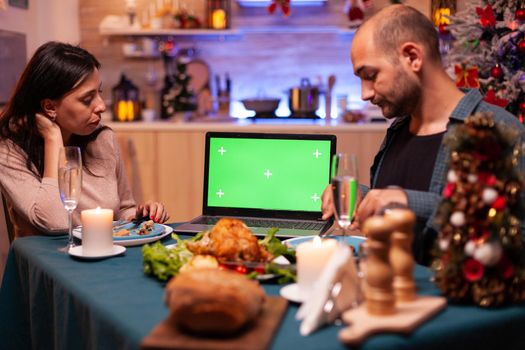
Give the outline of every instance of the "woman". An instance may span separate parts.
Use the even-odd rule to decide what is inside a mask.
[[[18,82],[13,95],[0,118],[0,189],[7,202],[16,237],[39,234],[63,233],[68,227],[67,213],[60,199],[58,184],[58,158],[60,148],[64,146],[79,146],[82,152],[83,164],[83,177],[81,197],[77,209],[73,215],[73,225],[80,224],[80,212],[85,209],[98,207],[114,209],[115,219],[128,219],[147,215],[156,222],[165,222],[169,217],[162,204],[154,202],[147,202],[137,207],[127,181],[117,141],[112,130],[100,125],[101,113],[106,110],[101,94],[101,84],[99,72],[100,63],[89,53],[81,48],[58,42],[48,42],[39,48],[29,62]]]

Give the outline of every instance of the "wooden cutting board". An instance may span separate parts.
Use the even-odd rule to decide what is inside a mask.
[[[199,337],[181,332],[181,331],[166,319],[156,326],[143,340],[141,344],[141,349],[222,349],[226,350],[247,349],[265,349],[269,347],[274,334],[287,308],[288,303],[285,299],[278,297],[272,297],[268,296],[264,307],[261,314],[255,321],[255,323],[241,333],[235,336],[226,338]]]
[[[410,333],[420,325],[446,307],[447,301],[445,297],[423,296],[418,296],[417,300],[410,302],[396,304],[396,314],[380,316],[371,315],[367,312],[365,304],[345,312],[342,317],[343,321],[351,326],[339,331],[339,338],[346,346],[354,346],[360,343],[370,335],[383,332],[387,332]]]

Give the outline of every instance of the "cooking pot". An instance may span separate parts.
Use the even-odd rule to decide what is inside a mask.
[[[318,109],[319,103],[319,88],[316,86],[312,86],[308,78],[301,78],[300,86],[296,87],[290,88],[289,93],[289,108],[293,114],[302,113],[302,114],[309,113],[314,113]]]

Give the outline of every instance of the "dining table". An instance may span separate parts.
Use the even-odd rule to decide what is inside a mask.
[[[166,283],[160,282],[144,273],[141,246],[128,247],[123,255],[106,259],[94,260],[80,260],[58,251],[67,241],[67,236],[30,236],[14,240],[10,249],[0,292],[0,349],[139,349],[144,338],[161,322],[170,315],[164,299]],[[448,302],[447,307],[409,334],[389,333],[384,332],[371,335],[359,345],[359,349],[521,349],[525,348],[525,305],[508,305],[496,308],[484,308],[467,304],[456,304]],[[300,323],[295,317],[299,305],[290,302],[270,344],[270,349],[344,349],[345,345],[338,340],[338,333],[345,325],[328,325],[307,336],[302,336],[299,331]],[[427,267],[415,265],[414,276],[419,295],[440,295],[439,291],[432,281],[432,272]],[[282,286],[275,283],[262,283],[264,290],[269,296],[278,296]],[[175,242],[169,235],[160,242],[167,245]],[[170,224],[176,230],[177,224]]]

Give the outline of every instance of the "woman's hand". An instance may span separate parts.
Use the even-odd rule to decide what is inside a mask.
[[[61,130],[58,124],[50,117],[48,117],[40,113],[36,113],[35,117],[37,125],[38,130],[40,134],[46,143],[49,142],[54,142],[60,145],[63,144]]]
[[[43,177],[58,178],[58,169],[59,151],[62,146],[63,148],[63,141],[60,127],[58,125],[55,121],[44,115],[37,112],[35,116],[38,131],[44,140],[44,168]]]
[[[148,201],[143,204],[137,205],[136,216],[138,218],[148,216],[156,223],[162,223],[166,222],[169,218],[169,216],[163,204],[158,202]]]

